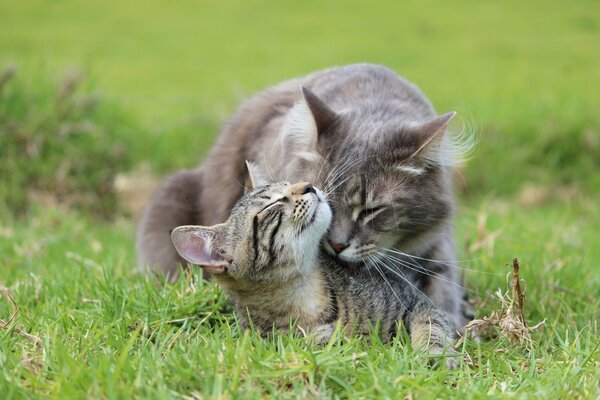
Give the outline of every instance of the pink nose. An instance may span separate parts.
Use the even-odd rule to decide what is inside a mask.
[[[329,246],[333,249],[336,254],[337,254],[341,253],[344,249],[348,247],[348,244],[340,243],[336,243],[329,241],[328,242]]]

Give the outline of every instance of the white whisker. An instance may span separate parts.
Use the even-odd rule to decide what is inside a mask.
[[[471,262],[476,260],[467,260],[457,261],[441,260],[429,259],[421,257],[408,254],[399,250],[388,248],[383,249],[383,251],[392,253],[409,258],[416,262],[414,259],[437,263],[448,267],[465,271],[498,276],[504,276],[504,274],[487,271],[484,271],[456,266],[452,263],[466,263]],[[418,266],[422,267],[419,263]]]
[[[375,259],[371,257],[370,256],[367,260],[371,266],[373,266],[383,279],[392,292],[392,293],[397,300],[404,308],[404,309],[408,311],[409,309],[404,303],[398,296],[396,292],[385,276],[385,274],[379,269],[375,263],[374,264]]]
[[[391,255],[378,252],[376,253],[384,259],[390,261],[392,265],[404,267],[415,272],[440,280],[474,294],[479,295],[480,293],[474,290],[470,289],[443,276],[443,275],[430,270],[420,265],[416,264],[411,265],[405,261]]]
[[[402,272],[398,270],[398,271],[394,270],[381,261],[383,260],[378,260],[379,265],[382,267],[395,274],[417,291],[422,295],[433,305],[435,305],[429,297],[424,293],[405,276]]]

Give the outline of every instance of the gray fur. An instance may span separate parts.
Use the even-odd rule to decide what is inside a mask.
[[[437,117],[434,109],[418,88],[384,67],[365,63],[329,69],[279,84],[256,95],[243,105],[225,128],[203,164],[194,172],[196,179],[177,180],[182,185],[175,191],[173,179],[168,181],[145,212],[138,235],[138,252],[141,267],[174,274],[179,261],[165,232],[177,224],[215,225],[226,220],[233,206],[243,193],[242,184],[246,179],[243,161],[249,159],[256,161],[260,170],[272,181],[310,181],[327,191],[333,210],[333,225],[323,245],[326,254],[333,254],[331,243],[348,245],[337,258],[349,268],[366,275],[379,269],[393,285],[402,286],[405,276],[445,311],[457,330],[462,331],[466,321],[461,304],[464,294],[461,277],[455,265],[452,216],[455,208],[451,182],[451,170],[457,146],[445,129],[453,113]],[[367,223],[356,220],[363,209],[363,216]],[[413,257],[391,252],[400,251]]]

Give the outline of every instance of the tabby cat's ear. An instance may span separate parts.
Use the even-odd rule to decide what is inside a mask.
[[[258,169],[257,165],[247,160],[246,159],[245,163],[247,175],[246,174],[245,189],[245,193],[250,191],[259,186],[262,186],[268,184],[267,178],[264,178]]]
[[[223,272],[225,266],[232,263],[233,259],[227,252],[224,247],[225,243],[224,236],[224,223],[210,227],[196,226],[181,226],[174,229],[171,234],[172,241],[178,253],[186,260],[191,263],[199,265],[213,272]]]

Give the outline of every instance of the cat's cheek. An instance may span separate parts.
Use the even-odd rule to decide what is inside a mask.
[[[379,236],[379,240],[377,241],[379,249],[386,249],[393,248],[396,244],[401,239],[401,235],[397,234],[385,234]]]

